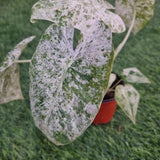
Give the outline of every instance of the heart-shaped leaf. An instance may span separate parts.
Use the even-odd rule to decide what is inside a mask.
[[[84,33],[88,27],[90,27],[94,19],[101,20],[107,25],[111,28],[112,32],[116,32],[120,33],[125,31],[125,26],[122,20],[118,15],[113,13],[106,9],[113,9],[113,6],[107,2],[103,0],[99,1],[89,0],[80,0],[82,1],[72,0],[73,1],[68,0],[64,1],[60,0],[40,0],[32,7],[32,11],[31,22],[35,22],[35,20],[47,20],[55,23],[56,24],[70,23],[76,28],[80,30]]]
[[[154,8],[155,0],[122,0],[116,0],[115,6],[116,4],[116,8],[115,10],[117,14],[121,16],[124,21],[126,25],[127,26],[129,27],[133,18],[134,10],[135,8],[136,12],[136,18],[134,26],[132,32],[135,34],[143,28],[149,21],[152,17],[153,16],[153,12]]]
[[[123,72],[122,75],[126,77],[125,78],[128,82],[133,83],[150,83],[150,82],[147,77],[142,74],[137,68],[125,68],[124,70],[123,68]]]
[[[136,119],[135,120],[136,115],[139,102],[140,96],[137,90],[131,85],[128,84],[124,86],[122,85],[117,86],[115,92],[115,98],[117,102],[120,107],[124,112],[130,119],[135,125]]]
[[[13,100],[22,99],[24,99],[23,98],[19,81],[19,68],[18,64],[15,64],[16,60],[18,60],[23,50],[27,45],[30,42],[36,37],[33,36],[28,38],[27,38],[22,41],[17,45],[16,46],[13,51],[9,52],[4,61],[1,65],[0,70],[0,104],[9,102]]]
[[[95,21],[87,34],[80,34],[79,38],[80,40],[74,51],[73,46],[74,28],[71,26],[61,26],[51,25],[43,35],[33,57],[30,67],[30,81],[31,79],[30,92],[31,108],[35,123],[38,128],[54,143],[58,145],[63,145],[71,142],[81,135],[93,121],[98,111],[108,85],[109,77],[113,59],[111,31],[101,22]]]

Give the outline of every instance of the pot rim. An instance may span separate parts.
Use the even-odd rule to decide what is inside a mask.
[[[109,99],[103,100],[102,103],[107,103],[108,102],[115,101],[115,98],[111,98]]]

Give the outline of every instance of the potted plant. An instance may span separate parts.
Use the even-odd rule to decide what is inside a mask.
[[[111,94],[112,95],[111,99],[106,96],[105,95],[104,100],[98,113],[94,121],[93,120],[93,124],[101,124],[110,122],[112,118],[115,111],[116,106],[116,102],[117,100],[119,106],[121,107],[125,114],[129,117],[131,121],[135,124],[136,120],[137,119],[135,119],[139,101],[140,97],[138,92],[133,86],[129,85],[124,86],[124,81],[118,77],[116,76],[118,75],[111,74],[110,78]],[[128,31],[124,39],[115,50],[115,54],[114,59],[115,59],[127,41],[131,33],[135,34],[141,30],[148,22],[153,15],[153,10],[155,2],[154,0],[151,0],[147,2],[139,1],[133,1],[129,0],[125,2],[121,0],[116,0],[115,3],[115,12],[122,17],[127,27],[129,27]],[[150,81],[136,68],[127,68],[123,70],[122,76],[127,82],[132,83],[150,83]],[[110,93],[110,89],[109,88],[106,94],[106,95]],[[129,97],[129,95],[131,95],[134,97]],[[133,94],[129,94],[130,91]],[[127,91],[128,89],[128,93],[127,95]]]
[[[97,115],[96,116],[93,122],[93,124],[105,124],[111,121],[112,118],[115,112],[117,103],[115,99],[115,88],[119,85],[124,85],[124,81],[120,78],[120,76],[112,72],[110,76],[109,86],[104,97],[100,108]]]
[[[109,11],[115,8],[111,4],[104,0],[76,1],[40,0],[33,6],[32,11],[31,22],[35,22],[35,20],[47,20],[54,23],[48,27],[43,35],[31,60],[19,60],[19,57],[28,43],[34,39],[33,36],[24,40],[17,45],[14,50],[9,53],[0,68],[0,92],[1,96],[0,103],[5,103],[15,99],[23,99],[18,79],[19,75],[18,63],[30,62],[30,67],[29,71],[30,77],[30,96],[32,115],[36,125],[46,136],[50,140],[57,145],[62,145],[70,143],[82,134],[92,123],[100,107],[107,90],[111,90],[115,88],[115,98],[118,104],[130,119],[135,123],[135,117],[138,105],[139,97],[139,93],[130,85],[120,85],[116,87],[111,85],[115,80],[115,75],[111,73],[114,60],[126,42],[132,30],[136,33],[147,23],[153,14],[154,0],[150,0],[145,3],[143,0],[137,1],[126,0],[125,3],[121,0],[116,0],[116,13]],[[123,69],[123,75],[127,77],[128,81],[133,82],[142,82],[142,79],[149,82],[136,68]],[[125,38],[115,51],[112,42],[112,33],[120,33],[125,31],[125,25],[130,26]],[[73,44],[76,40],[75,35],[78,30],[77,43]],[[132,16],[132,21],[129,20]]]

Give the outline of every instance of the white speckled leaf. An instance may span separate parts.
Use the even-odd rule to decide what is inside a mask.
[[[16,46],[13,51],[9,52],[6,57],[4,61],[1,65],[0,63],[0,104],[9,102],[13,100],[19,99],[23,99],[23,98],[20,86],[19,79],[19,68],[18,64],[15,64],[15,61],[18,60],[23,50],[29,42],[33,40],[35,37],[33,36],[28,38],[27,38],[22,41],[17,45]]]
[[[63,145],[71,142],[81,135],[93,121],[98,111],[108,85],[108,82],[113,59],[111,31],[101,22],[94,22],[88,34],[80,34],[80,40],[75,50],[73,50],[73,46],[74,28],[70,25],[59,27],[55,25],[50,26],[43,35],[34,55],[30,67],[30,80],[31,78],[30,92],[31,108],[34,119],[36,125],[51,141],[57,145]]]
[[[147,77],[142,74],[137,68],[125,68],[127,69],[123,69],[123,71],[122,75],[126,77],[125,78],[128,82],[135,83],[150,83],[150,82]]]
[[[13,100],[22,99],[24,99],[22,94],[19,80],[19,68],[18,64],[14,64],[12,65],[3,72],[2,73],[0,76],[0,104],[7,103]]]
[[[98,10],[102,10],[115,9],[110,3],[105,0],[91,0],[92,5]]]
[[[3,61],[1,65],[0,63],[0,76],[2,72],[3,72],[9,67],[14,64],[16,60],[18,60],[20,56],[22,53],[22,52],[29,42],[31,42],[35,37],[36,36],[32,36],[30,37],[25,39],[16,45],[14,49],[8,53],[4,61],[4,63]]]
[[[135,125],[136,119],[135,120],[136,116],[136,115],[139,102],[140,96],[137,90],[131,85],[128,84],[124,86],[122,85],[117,86],[115,92],[115,98],[118,104],[124,112],[130,119]]]
[[[136,18],[134,26],[132,32],[135,34],[145,26],[149,21],[152,17],[153,16],[153,12],[154,8],[155,0],[116,0],[115,6],[116,4],[116,10],[115,8],[116,13],[120,15],[124,21],[127,26],[129,27],[131,23],[133,16],[134,11],[133,6],[135,6],[136,12]]]
[[[93,19],[105,21],[103,22],[110,27],[112,31],[112,32],[116,32],[120,33],[125,31],[125,26],[121,18],[117,15],[107,10],[108,9],[113,9],[113,6],[107,2],[103,0],[99,1],[89,0],[83,0],[79,1],[75,0],[68,0],[64,1],[60,0],[40,0],[32,7],[32,11],[31,22],[35,22],[35,20],[46,20],[56,23],[54,24],[59,24],[70,23],[76,28],[80,30],[84,33],[88,27],[92,24]]]

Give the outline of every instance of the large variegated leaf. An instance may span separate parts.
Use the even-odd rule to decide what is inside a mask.
[[[91,0],[92,5],[98,10],[104,10],[111,9],[115,9],[110,3],[105,0]]]
[[[30,67],[30,80],[31,78],[30,92],[31,108],[36,126],[55,144],[60,145],[66,144],[71,142],[81,135],[93,121],[98,111],[108,85],[109,75],[110,75],[113,58],[111,31],[101,22],[95,21],[88,34],[80,34],[81,39],[74,51],[73,46],[74,28],[71,26],[61,26],[51,25],[43,35],[33,57]]]
[[[153,16],[153,12],[154,8],[155,0],[116,0],[116,10],[115,8],[116,13],[120,15],[124,21],[127,26],[129,27],[133,18],[134,10],[135,8],[136,12],[136,18],[134,26],[132,32],[135,34],[145,26],[149,21],[152,17]]]
[[[13,51],[9,52],[4,61],[1,65],[0,63],[0,104],[9,102],[10,101],[18,99],[23,99],[23,98],[20,86],[19,79],[19,68],[18,64],[15,64],[16,60],[18,60],[23,50],[29,42],[33,40],[35,37],[33,36],[28,38],[27,38],[22,41],[17,45],[16,46]]]
[[[75,0],[68,0],[64,1],[60,0],[40,0],[33,6],[32,11],[31,22],[35,22],[35,20],[47,20],[61,25],[65,23],[70,23],[76,28],[82,31],[83,32],[85,32],[87,28],[91,26],[94,19],[101,20],[107,25],[111,28],[112,32],[117,32],[119,33],[125,31],[125,26],[121,18],[117,15],[107,10],[108,9],[113,9],[113,6],[107,2],[103,0],[99,1],[89,0],[83,0],[79,1]]]
[[[125,78],[128,82],[135,83],[150,83],[150,82],[147,77],[142,74],[137,68],[125,68],[124,70],[123,68],[123,72],[122,75],[126,77]]]
[[[115,92],[115,98],[118,104],[124,112],[130,119],[135,125],[136,119],[135,120],[136,116],[136,115],[139,102],[140,96],[137,90],[132,86],[128,84],[124,86],[122,85],[117,86]]]

